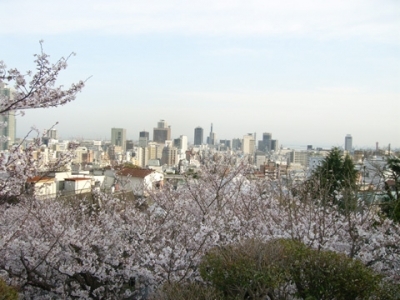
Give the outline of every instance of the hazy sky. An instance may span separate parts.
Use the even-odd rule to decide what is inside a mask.
[[[195,1],[161,0],[66,1],[48,0],[0,0],[2,15],[0,19],[0,58],[7,66],[27,70],[34,68],[32,54],[40,52],[39,40],[44,39],[44,48],[54,61],[73,51],[77,53],[60,79],[65,85],[92,76],[76,101],[60,108],[27,111],[25,116],[18,119],[17,135],[22,137],[33,124],[43,130],[58,122],[57,128],[62,138],[79,137],[99,139],[110,138],[112,127],[127,128],[127,137],[137,141],[140,130],[152,131],[160,119],[166,120],[172,129],[172,136],[187,135],[192,142],[194,128],[201,125],[207,135],[212,122],[218,139],[242,138],[244,134],[256,132],[259,140],[264,132],[268,132],[283,145],[343,146],[345,134],[353,134],[353,145],[374,147],[376,141],[382,146],[400,147],[400,1],[336,0],[328,1],[314,0],[273,1],[199,0]]]

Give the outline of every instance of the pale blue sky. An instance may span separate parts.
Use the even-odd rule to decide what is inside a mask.
[[[18,119],[17,134],[22,137],[33,124],[43,130],[58,121],[57,129],[63,138],[78,137],[101,139],[110,137],[112,127],[126,127],[128,138],[138,139],[138,132],[144,129],[152,132],[159,119],[164,119],[171,125],[173,138],[185,134],[192,142],[194,128],[201,125],[207,134],[212,122],[218,139],[228,139],[240,137],[249,132],[256,132],[259,139],[263,132],[269,132],[284,145],[342,146],[347,133],[353,134],[353,145],[374,147],[377,141],[383,146],[391,143],[393,147],[400,147],[400,1],[310,1],[206,1],[160,1],[58,1],[0,0],[2,15],[0,19],[0,57],[8,66],[27,70],[33,67],[33,54],[40,50],[38,41],[43,38],[45,51],[55,60],[74,51],[78,55],[71,59],[69,67],[60,79],[65,84],[92,76],[75,102],[60,108],[28,111],[24,117]]]

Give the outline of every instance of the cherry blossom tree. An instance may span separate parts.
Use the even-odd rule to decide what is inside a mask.
[[[87,299],[147,299],[165,283],[190,282],[200,281],[199,264],[203,256],[212,248],[254,239],[265,241],[281,238],[297,240],[314,249],[335,251],[360,260],[367,266],[380,273],[388,281],[400,284],[400,227],[389,219],[382,217],[377,208],[358,200],[356,209],[345,213],[334,203],[329,203],[313,195],[309,197],[307,188],[297,187],[296,194],[292,185],[282,181],[257,178],[248,157],[240,157],[224,153],[206,153],[198,170],[186,176],[179,186],[167,183],[159,190],[148,190],[146,198],[133,200],[96,192],[94,205],[89,199],[67,202],[61,199],[41,200],[20,192],[27,179],[38,172],[38,163],[33,157],[34,145],[24,149],[19,145],[12,148],[9,155],[0,157],[1,172],[8,175],[0,181],[0,197],[15,196],[19,200],[14,203],[3,201],[0,206],[0,274],[7,283],[16,287],[26,299],[42,298]],[[1,98],[0,111],[17,110],[28,108],[58,106],[73,100],[84,85],[82,81],[65,90],[61,87],[54,87],[59,71],[65,69],[68,58],[51,65],[43,52],[36,58],[39,73],[22,75],[16,69],[6,70],[2,63],[0,82],[14,82],[15,93],[13,99],[6,97]],[[339,200],[344,196],[340,191],[332,191]]]
[[[39,54],[34,55],[36,68],[34,72],[30,71],[22,72],[16,68],[12,68],[8,69],[3,61],[0,61],[0,87],[10,89],[11,93],[0,93],[0,114],[5,114],[11,112],[24,116],[24,109],[56,107],[67,103],[74,100],[78,92],[82,90],[85,84],[83,80],[71,85],[69,88],[65,88],[61,85],[57,85],[57,80],[61,72],[66,69],[69,58],[75,54],[73,52],[66,58],[63,57],[54,63],[50,63],[49,56],[43,50],[43,43],[41,40],[40,44],[41,50]],[[41,141],[39,131],[35,128],[30,131],[37,131],[37,137],[31,144],[24,146],[20,143],[11,147],[8,152],[0,154],[0,196],[2,200],[12,198],[21,194],[27,179],[36,175],[40,167],[50,167],[49,165],[44,166],[44,162],[40,159],[33,159],[33,153],[41,146]],[[69,161],[71,157],[71,153],[65,153],[55,162],[53,162],[53,168],[57,168]],[[7,137],[1,136],[0,142],[6,141]],[[0,127],[4,127],[8,124],[2,123]]]

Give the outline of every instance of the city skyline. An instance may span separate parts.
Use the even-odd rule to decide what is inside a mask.
[[[397,115],[400,108],[400,19],[400,2],[387,0],[384,5],[379,1],[359,2],[337,1],[329,3],[317,1],[243,1],[215,2],[202,0],[195,3],[150,1],[145,3],[133,1],[87,1],[83,3],[73,0],[67,6],[60,1],[32,3],[26,0],[18,0],[1,5],[7,13],[0,21],[0,36],[3,42],[1,59],[9,68],[34,69],[32,54],[40,52],[39,40],[44,39],[43,48],[53,61],[74,51],[78,55],[70,58],[68,68],[60,77],[60,83],[68,86],[73,82],[91,77],[76,101],[59,108],[27,110],[25,117],[17,116],[17,137],[23,138],[33,125],[42,132],[56,124],[61,138],[81,137],[99,139],[107,138],[111,127],[126,128],[127,138],[136,140],[140,130],[152,131],[157,120],[165,118],[171,126],[173,139],[185,134],[193,142],[193,129],[198,125],[208,133],[209,124],[213,123],[218,140],[240,138],[246,133],[255,132],[259,138],[263,132],[272,132],[282,145],[344,146],[344,136],[351,132],[354,147],[374,148],[377,141],[381,147],[400,148],[400,128]]]

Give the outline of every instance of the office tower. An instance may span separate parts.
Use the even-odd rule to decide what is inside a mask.
[[[145,131],[140,131],[139,134],[139,147],[147,147],[149,140],[149,132]]]
[[[233,139],[232,142],[232,148],[233,150],[237,150],[241,149],[242,145],[242,143],[241,139],[237,138],[235,139]]]
[[[164,144],[166,140],[170,140],[171,138],[171,127],[167,125],[167,124],[164,120],[160,120],[158,123],[157,127],[153,129],[153,141],[157,143]]]
[[[262,151],[263,151],[267,152],[271,150],[271,144],[272,134],[270,133],[265,132],[264,134],[263,132],[263,137],[262,141],[263,149],[259,149]]]
[[[133,140],[127,140],[126,143],[126,151],[133,150],[134,148],[134,144]]]
[[[255,141],[253,135],[250,133],[244,136],[243,135],[242,150],[243,154],[248,154],[253,155],[255,152]]]
[[[174,138],[173,146],[180,150],[181,154],[182,153],[186,152],[187,148],[187,144],[188,144],[187,140],[187,136],[181,135],[179,138],[175,139]]]
[[[56,129],[49,129],[47,132],[47,137],[50,139],[58,140],[58,133]]]
[[[163,147],[163,145],[156,143],[153,142],[149,143],[147,147],[148,155],[148,160],[150,160],[161,159]]]
[[[177,148],[178,149],[180,149],[181,145],[181,139],[179,138],[177,138],[173,140],[173,146]]]
[[[272,139],[271,138],[270,149],[272,151],[277,151],[279,148],[278,140]]]
[[[16,136],[16,125],[15,112],[13,111],[9,111],[2,114],[0,114],[0,124],[7,124],[6,126],[2,127],[0,127],[0,136],[8,137],[8,141],[1,143],[1,147],[0,150],[7,150],[13,144],[14,144]]]
[[[220,144],[222,144],[227,148],[231,149],[231,140],[220,140]]]
[[[288,159],[290,163],[299,164],[304,167],[308,167],[309,162],[310,152],[308,151],[300,151],[292,150],[292,151],[288,153]]]
[[[111,144],[115,146],[120,146],[123,152],[124,151],[125,153],[126,149],[126,129],[120,128],[112,128],[111,131]]]
[[[213,132],[213,125],[211,122],[211,127],[209,137],[207,139],[207,144],[211,145],[215,145],[217,140],[216,133]]]
[[[140,131],[139,134],[139,138],[142,137],[144,137],[148,139],[149,141],[149,132],[145,131]]]
[[[8,141],[1,143],[0,151],[1,150],[6,150],[15,142],[16,134],[16,123],[15,112],[13,111],[9,111],[2,114],[0,114],[0,123],[3,124],[7,124],[6,126],[2,127],[0,127],[0,136],[8,137]],[[0,83],[0,96],[4,96],[9,99],[12,99],[13,96],[10,88],[8,88],[6,84],[1,82]]]
[[[149,142],[149,140],[145,137],[139,137],[139,147],[146,148]]]
[[[204,133],[203,128],[199,127],[196,127],[194,131],[194,145],[199,146],[197,145],[202,145],[203,143],[203,139]]]
[[[352,136],[349,134],[347,134],[345,138],[345,151],[346,151],[350,153],[352,150]]]
[[[178,153],[177,148],[168,146],[165,146],[162,151],[161,164],[164,165],[173,166],[177,164],[178,162]]]

